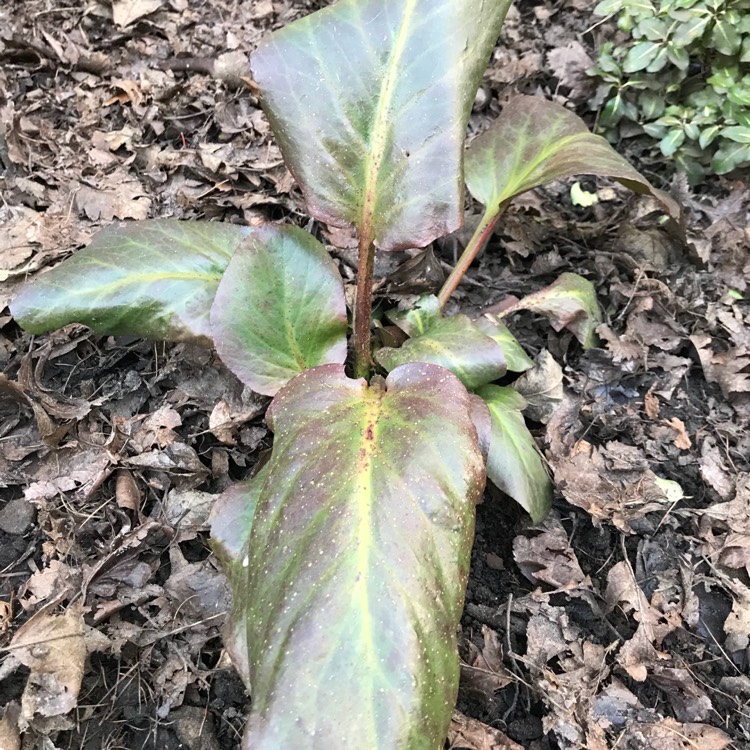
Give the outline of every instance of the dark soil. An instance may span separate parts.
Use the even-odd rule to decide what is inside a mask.
[[[7,647],[21,628],[47,613],[82,608],[87,654],[80,692],[67,714],[34,717],[23,738],[23,748],[238,748],[249,698],[222,648],[220,633],[229,600],[226,582],[209,550],[206,517],[213,496],[248,474],[272,441],[262,418],[267,399],[248,394],[211,352],[182,344],[165,346],[124,337],[98,337],[78,326],[35,338],[19,330],[6,307],[21,282],[72,253],[112,220],[152,217],[205,218],[248,224],[284,219],[307,227],[302,199],[285,169],[252,91],[238,76],[221,74],[213,63],[226,50],[248,55],[265,33],[323,4],[282,0],[189,2],[171,0],[124,27],[114,24],[109,3],[92,2],[84,9],[51,0],[13,0],[0,9],[0,582],[0,645]],[[538,527],[500,491],[489,488],[480,507],[462,633],[462,681],[452,747],[485,748],[750,748],[750,428],[749,194],[741,182],[717,178],[693,192],[642,139],[619,145],[657,186],[671,190],[686,208],[690,245],[669,239],[653,206],[621,189],[584,179],[583,186],[601,197],[592,209],[573,206],[568,181],[520,198],[457,294],[455,308],[472,313],[543,288],[567,270],[593,281],[605,314],[600,347],[584,352],[572,334],[523,313],[509,323],[532,356],[546,349],[560,366],[565,395],[552,414],[531,425],[556,479],[553,513]],[[586,104],[593,87],[582,71],[609,28],[591,29],[593,1],[524,2],[510,16],[475,109],[470,130],[481,131],[516,91],[552,96],[594,122]],[[0,672],[0,746],[7,741],[30,673],[5,647]],[[215,431],[209,417],[222,400],[234,426],[229,437]],[[434,248],[441,262],[453,264],[455,244],[447,241]],[[346,250],[332,248],[348,281],[353,275]],[[333,246],[340,236],[314,223],[312,230]],[[677,482],[682,493],[666,497],[657,480]],[[118,1],[134,12],[148,0]]]

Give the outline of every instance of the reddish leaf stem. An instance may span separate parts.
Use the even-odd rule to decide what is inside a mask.
[[[503,201],[494,213],[487,209],[474,234],[464,250],[452,272],[446,280],[438,296],[440,307],[443,308],[476,257],[485,245],[492,233],[498,221],[505,211],[510,201]]]
[[[371,323],[375,247],[366,233],[362,233],[359,244],[359,261],[357,283],[354,310],[354,376],[369,379],[372,364],[371,349]]]

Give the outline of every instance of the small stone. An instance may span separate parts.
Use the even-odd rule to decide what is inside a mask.
[[[24,534],[34,522],[35,514],[35,510],[34,506],[22,497],[10,500],[0,511],[0,529],[8,534],[17,535]]]

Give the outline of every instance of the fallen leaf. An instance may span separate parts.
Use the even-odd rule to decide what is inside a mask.
[[[512,386],[528,401],[524,413],[530,419],[546,424],[563,398],[562,369],[547,350],[543,350],[537,355],[535,365],[520,376]]]
[[[522,746],[513,741],[500,731],[481,722],[454,711],[448,733],[449,749],[458,748],[465,750],[523,750]]]
[[[112,11],[114,23],[121,27],[126,27],[137,20],[154,12],[162,6],[164,0],[113,0],[112,5]]]
[[[680,723],[670,717],[666,717],[655,723],[637,723],[629,726],[622,737],[618,741],[618,746],[625,750],[643,750],[647,748],[658,748],[658,750],[722,750],[729,745],[730,739],[723,731],[718,728],[698,723]]]
[[[514,559],[524,576],[534,583],[545,583],[556,589],[570,590],[591,584],[579,565],[575,552],[570,544],[568,535],[554,510],[541,524],[515,537],[513,544],[513,553]]]
[[[706,436],[701,445],[701,456],[699,460],[700,472],[704,481],[717,492],[722,499],[727,500],[734,490],[735,483],[713,438]]]
[[[491,699],[495,692],[510,684],[514,680],[513,675],[503,666],[503,650],[498,633],[483,624],[482,633],[484,643],[481,650],[471,641],[467,642],[468,655],[465,662],[461,664],[461,689],[468,688],[479,694],[479,698],[487,698]]]
[[[43,609],[31,618],[17,631],[10,645],[13,655],[31,670],[21,701],[20,727],[25,730],[36,714],[46,717],[61,716],[75,709],[83,675],[86,652],[82,604],[71,605],[63,614],[52,614]]]
[[[80,183],[75,193],[75,205],[77,210],[93,220],[111,221],[115,218],[122,219],[145,219],[149,216],[152,200],[145,193],[141,183],[123,170],[117,170],[102,181],[100,188]]]
[[[680,721],[708,721],[714,709],[710,699],[693,678],[688,669],[657,666],[651,675],[651,682],[664,691],[668,696],[676,717]]]
[[[18,722],[20,713],[20,708],[18,704],[14,702],[10,702],[4,707],[0,721],[0,748],[3,750],[20,750],[21,746],[21,740],[18,726]]]
[[[593,66],[593,62],[580,42],[573,40],[566,45],[552,49],[547,55],[548,70],[556,77],[561,85],[567,87],[571,90],[570,97],[575,97],[591,85],[591,77],[585,72]]]
[[[649,672],[661,660],[669,659],[669,655],[657,650],[664,638],[682,624],[679,613],[673,610],[664,613],[653,607],[636,581],[634,572],[624,560],[613,566],[608,573],[605,597],[609,611],[619,606],[625,614],[631,614],[639,624],[633,637],[623,645],[618,653],[617,660],[633,679],[642,682],[647,678]]]

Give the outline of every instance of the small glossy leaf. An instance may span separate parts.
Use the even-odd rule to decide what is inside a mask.
[[[297,227],[267,225],[258,229],[241,244],[231,261],[219,286],[211,313],[212,332],[218,354],[227,366],[247,385],[258,393],[273,395],[293,377],[306,369],[322,364],[343,363],[347,352],[346,336],[347,322],[343,283],[336,267],[323,246],[315,238]]]
[[[674,66],[683,71],[687,70],[689,66],[690,57],[688,52],[685,47],[676,45],[670,41],[667,45],[667,55],[669,60]]]
[[[252,57],[253,74],[262,92],[262,102],[287,164],[302,188],[311,215],[333,225],[354,224],[365,238],[384,250],[426,246],[429,242],[460,227],[463,221],[463,186],[461,177],[465,129],[481,77],[500,30],[510,1],[462,0],[341,0],[276,32],[260,45]]]
[[[33,333],[43,333],[74,322],[84,324],[99,334],[129,334],[160,340],[191,340],[210,345],[209,311],[220,280],[236,248],[251,231],[248,227],[220,223],[175,221],[162,219],[112,225],[97,234],[89,246],[24,287],[11,306],[13,315],[21,326]]]
[[[739,51],[742,43],[742,39],[737,28],[731,22],[727,17],[722,17],[717,20],[712,29],[710,36],[710,43],[712,47],[722,54],[730,56],[737,54]]]
[[[675,46],[680,46],[685,47],[701,37],[705,31],[707,26],[711,19],[711,15],[707,14],[696,16],[678,25],[672,35],[671,40]]]
[[[224,643],[236,668],[246,685],[250,688],[248,657],[247,627],[245,613],[248,591],[249,540],[256,508],[268,471],[267,463],[252,478],[232,485],[221,494],[214,504],[209,519],[211,531],[211,548],[219,560],[228,579],[232,595],[233,604],[224,639]]]
[[[711,166],[712,170],[717,174],[726,174],[741,166],[750,163],[750,144],[746,144],[731,142],[727,142],[718,149],[712,159]]]
[[[356,748],[433,750],[443,742],[456,696],[459,675],[456,636],[467,579],[474,524],[474,505],[481,495],[485,474],[467,391],[453,375],[435,365],[415,364],[396,369],[384,383],[347,379],[341,366],[329,365],[307,371],[289,383],[275,398],[267,415],[276,436],[267,476],[258,501],[249,542],[247,597],[245,607],[252,702],[244,748],[255,750]]]
[[[382,348],[375,353],[375,360],[390,372],[398,366],[413,362],[426,362],[442,366],[454,373],[468,388],[472,389],[495,380],[505,374],[506,366],[501,348],[494,340],[482,332],[467,316],[461,314],[436,321],[424,334],[409,339],[399,348]]]
[[[663,154],[668,157],[672,156],[684,142],[686,137],[686,133],[682,127],[670,129],[660,142],[660,148]]]
[[[560,179],[582,174],[587,174],[611,177],[636,192],[652,194],[675,220],[680,218],[680,207],[670,196],[656,189],[601,137],[590,133],[581,119],[561,106],[538,97],[520,96],[510,101],[488,130],[473,141],[469,147],[466,160],[466,182],[472,195],[490,209],[532,188]]]
[[[514,372],[523,372],[533,367],[533,361],[526,353],[518,341],[505,324],[492,315],[486,314],[475,320],[475,325],[484,333],[497,342],[503,353],[506,363],[507,370]]]
[[[702,130],[699,137],[699,144],[702,149],[707,148],[716,138],[719,134],[721,127],[720,125],[710,125]]]
[[[720,135],[738,143],[750,144],[750,126],[730,126],[721,129]]]
[[[663,42],[668,35],[668,29],[666,21],[662,18],[653,16],[644,18],[637,23],[637,31],[640,36],[655,42]]]
[[[539,523],[550,510],[552,495],[552,486],[543,462],[521,413],[526,404],[525,398],[511,388],[488,385],[478,390],[477,394],[484,399],[489,407],[492,425],[486,475],[499,488],[519,503],[529,514],[535,523]]]
[[[647,68],[651,62],[655,59],[660,50],[662,45],[656,42],[650,41],[644,41],[636,44],[629,50],[623,63],[623,70],[627,73],[633,73]]]
[[[568,327],[586,349],[597,345],[596,329],[601,323],[601,313],[594,286],[591,282],[576,274],[565,272],[553,284],[537,292],[528,295],[511,307],[503,311],[503,317],[520,309],[525,309],[545,315],[557,332]]]

